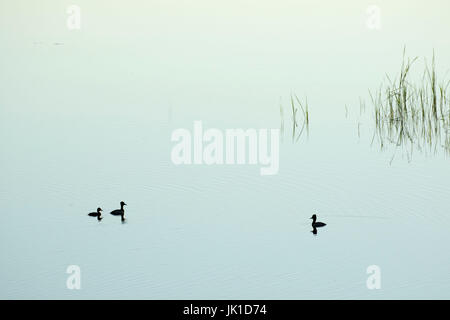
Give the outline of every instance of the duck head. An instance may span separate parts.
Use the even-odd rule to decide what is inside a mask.
[[[313,224],[315,222],[317,218],[316,214],[313,214],[311,218],[309,218],[313,220]]]

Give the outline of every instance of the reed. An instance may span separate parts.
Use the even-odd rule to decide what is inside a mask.
[[[298,96],[294,94],[295,100],[300,107],[302,112],[302,118],[301,116],[302,124],[301,128],[295,140],[296,143],[300,138],[306,128],[306,132],[309,133],[309,110],[307,97],[305,98],[305,102],[302,103]],[[298,126],[297,119],[297,115],[295,112],[295,118],[294,120],[295,126],[299,127]],[[291,101],[293,101],[292,94],[291,95]],[[296,113],[298,109],[299,108],[296,108]]]
[[[303,102],[299,99],[297,95],[291,93],[290,98],[291,119],[292,125],[292,137],[291,135],[292,142],[298,142],[301,137],[305,131],[309,134],[309,107],[307,97]],[[284,131],[284,113],[282,104],[280,102],[280,127],[283,134]]]
[[[399,76],[391,80],[390,76],[386,76],[387,82],[374,92],[369,91],[370,98],[374,109],[374,136],[371,142],[378,141],[381,149],[384,149],[387,144],[394,145],[396,149],[401,146],[405,147],[409,159],[411,159],[412,153],[415,148],[423,152],[437,153],[442,147],[446,154],[450,154],[450,104],[449,89],[450,81],[438,81],[436,69],[436,63],[434,51],[430,65],[425,61],[425,69],[422,78],[419,82],[410,81],[410,73],[417,58],[407,59],[404,51]],[[363,102],[360,102],[360,111],[363,107]]]

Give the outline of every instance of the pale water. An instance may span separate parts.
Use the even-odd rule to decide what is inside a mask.
[[[81,30],[66,29],[67,8],[73,1],[1,2],[0,145],[1,151],[0,298],[233,299],[381,299],[450,298],[450,206],[450,157],[440,150],[433,154],[414,152],[410,160],[401,148],[388,147],[383,151],[372,141],[373,131],[372,107],[367,99],[366,112],[360,113],[359,97],[367,98],[367,90],[377,88],[385,75],[399,72],[404,45],[408,55],[431,58],[434,48],[440,77],[450,68],[449,1],[377,1],[381,11],[381,29],[373,30],[366,26],[366,8],[373,2],[355,1],[214,1],[134,1],[94,4],[90,1],[76,1],[81,9]],[[258,165],[174,165],[171,160],[171,132],[178,128],[192,129],[195,120],[201,120],[206,128],[280,128],[280,102],[283,106],[285,131],[280,146],[280,167],[277,176],[260,176]],[[310,126],[297,143],[292,144],[289,100],[291,92],[309,100]],[[68,290],[66,267],[77,264],[81,270],[81,290]],[[373,264],[381,269],[381,289],[368,290],[366,269]],[[328,225],[313,236],[310,217],[314,213]],[[126,224],[108,213],[126,201]],[[100,206],[105,210],[102,222],[86,215]]]

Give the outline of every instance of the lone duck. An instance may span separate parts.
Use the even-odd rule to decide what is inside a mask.
[[[322,227],[326,225],[325,223],[321,222],[316,222],[317,217],[316,214],[313,214],[311,218],[309,219],[313,219],[312,226],[314,228]]]
[[[119,216],[119,215],[121,216],[121,220],[123,221],[125,220],[124,217],[124,207],[126,204],[125,202],[121,201],[120,203],[121,209],[119,209],[112,211],[111,212],[112,215]]]
[[[99,207],[96,212],[92,212],[88,214],[88,216],[95,217],[97,217],[97,220],[100,221],[101,221],[102,217],[101,216],[101,211],[104,211]]]

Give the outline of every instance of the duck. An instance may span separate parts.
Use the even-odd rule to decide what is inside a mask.
[[[121,220],[123,221],[125,220],[124,217],[124,206],[127,205],[124,201],[121,201],[120,203],[121,209],[114,210],[109,213],[112,215],[116,215],[116,216],[120,215],[121,216]]]
[[[101,213],[103,210],[99,207],[98,207],[96,212],[92,212],[88,214],[88,216],[95,217],[97,217],[97,220],[100,221],[102,220]]]
[[[316,228],[325,226],[326,224],[322,222],[316,222],[317,217],[316,214],[313,214],[311,218],[309,218],[313,220],[312,225],[313,228]]]

